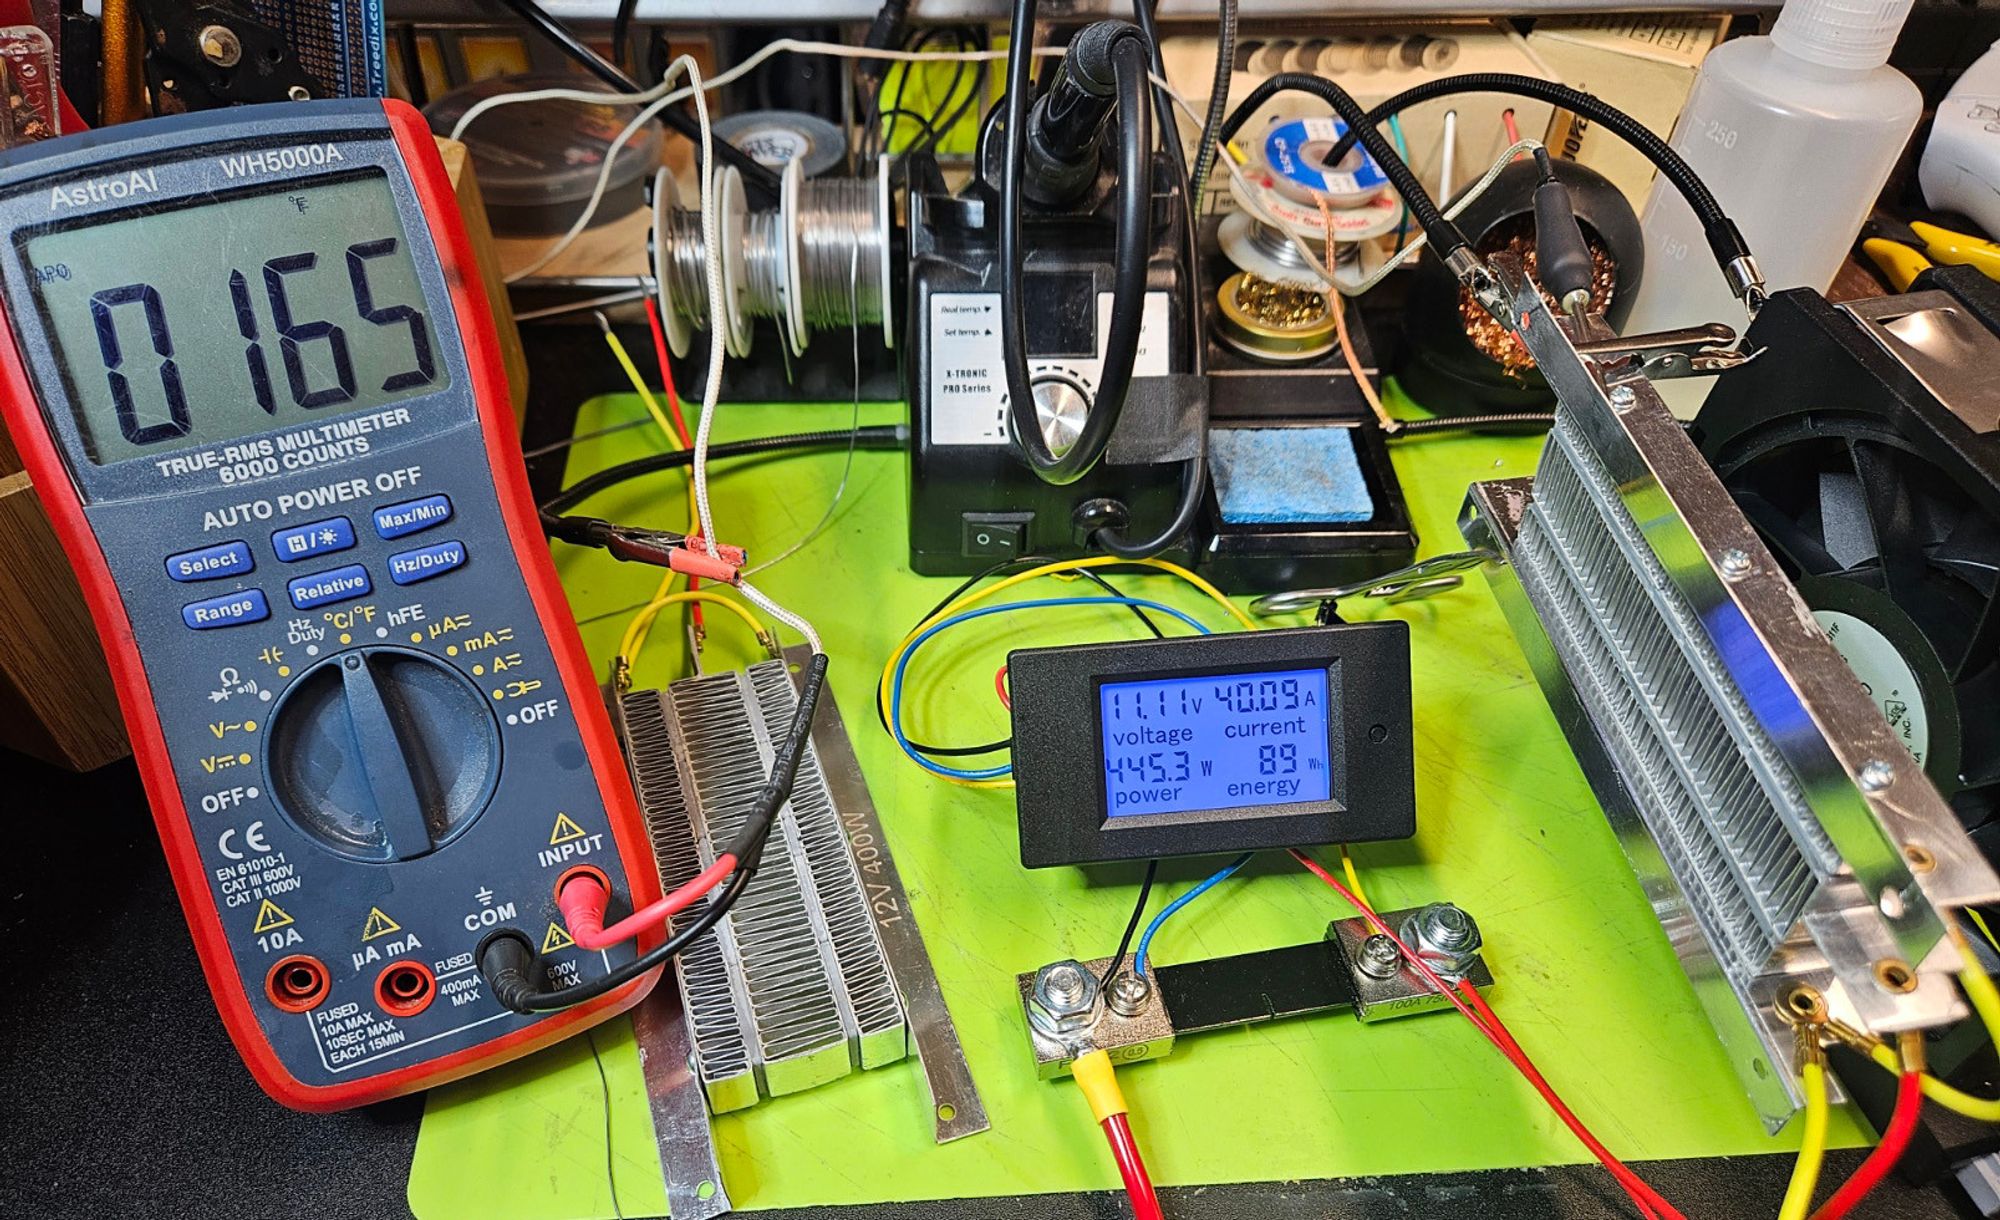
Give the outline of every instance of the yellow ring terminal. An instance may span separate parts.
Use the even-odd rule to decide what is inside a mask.
[[[1114,1066],[1107,1052],[1095,1049],[1076,1059],[1071,1068],[1073,1078],[1085,1096],[1092,1110],[1094,1120],[1100,1124],[1112,1116],[1127,1113],[1128,1108],[1116,1079]]]

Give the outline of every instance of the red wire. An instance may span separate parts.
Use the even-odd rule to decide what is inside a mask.
[[[1290,853],[1303,866],[1348,901],[1377,932],[1390,938],[1411,965],[1515,1066],[1578,1139],[1597,1157],[1648,1220],[1684,1220],[1682,1214],[1620,1161],[1590,1131],[1556,1093],[1473,986],[1462,982],[1456,990],[1445,982],[1370,908],[1319,863],[1295,850]]]
[[[1502,119],[1509,142],[1514,144],[1520,140],[1520,133],[1514,109],[1509,108],[1503,111]],[[653,304],[649,298],[648,303],[649,307]]]
[[[669,350],[656,300],[649,295],[644,301],[663,387],[676,433],[684,447],[691,448],[693,441],[682,413],[682,407],[673,378]]]
[[[610,894],[596,877],[582,872],[562,887],[556,898],[570,936],[582,949],[594,951],[614,946],[666,921],[710,892],[734,871],[738,862],[734,855],[725,853],[695,878],[668,895],[607,928],[601,924]]]
[[[1008,671],[1008,666],[1004,663],[995,674],[995,685],[999,700],[1011,712],[1011,698],[1007,683]]]
[[[1895,1105],[1888,1125],[1879,1143],[1853,1175],[1812,1215],[1811,1220],[1837,1220],[1845,1215],[1882,1180],[1907,1149],[1918,1123],[1922,1099],[1919,1073],[1907,1072],[1900,1076]]]
[[[1164,1220],[1158,1199],[1125,1113],[1109,1115],[1101,1124],[1122,1178],[1136,1220]]]

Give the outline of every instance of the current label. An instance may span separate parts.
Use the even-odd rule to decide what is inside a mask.
[[[1104,684],[1099,691],[1106,811],[1112,817],[1318,802],[1330,799],[1329,718],[1329,675],[1324,668]]]

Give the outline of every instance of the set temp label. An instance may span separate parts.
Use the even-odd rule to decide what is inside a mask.
[[[928,392],[930,439],[936,445],[1005,445],[1009,438],[1007,419],[1008,402],[1000,333],[1000,297],[998,293],[934,293],[930,298],[930,366]],[[1169,300],[1166,292],[1147,293],[1134,367],[1134,377],[1169,376]],[[1111,292],[1097,294],[1097,354],[1091,357],[1029,360],[1031,374],[1062,372],[1093,393],[1099,381],[1112,304]]]

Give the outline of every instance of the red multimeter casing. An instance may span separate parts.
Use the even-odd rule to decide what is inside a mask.
[[[600,978],[660,939],[589,954],[569,942],[553,897],[558,877],[587,864],[611,881],[614,914],[660,897],[647,833],[529,495],[495,334],[452,189],[428,128],[413,109],[395,101],[282,104],[178,116],[37,145],[1,156],[0,407],[84,590],[110,664],[145,787],[209,986],[232,1039],[261,1088],[292,1108],[333,1111],[425,1088],[534,1051],[633,1006],[659,972],[565,1011],[523,1016],[500,1007],[472,961],[482,938],[511,927],[538,944],[551,986]]]

